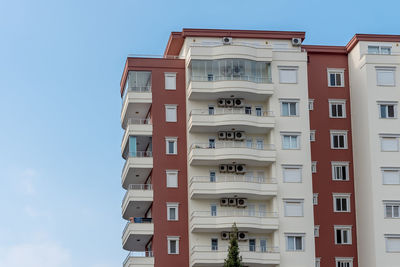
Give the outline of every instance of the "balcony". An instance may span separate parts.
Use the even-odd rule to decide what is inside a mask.
[[[135,151],[137,152],[127,153],[126,156],[126,161],[122,170],[121,178],[122,180],[122,184],[123,188],[127,189],[130,184],[139,184],[144,183],[149,176],[153,167],[153,160],[152,151]]]
[[[131,217],[135,217],[144,216],[150,207],[153,201],[153,193],[152,184],[130,184],[123,199],[122,204],[122,214],[123,218],[127,220]]]
[[[153,267],[154,265],[154,259],[153,252],[151,251],[140,251],[142,252],[136,251],[130,251],[123,264],[123,267]]]
[[[277,195],[277,184],[275,179],[267,179],[264,177],[251,177],[243,175],[226,175],[224,176],[219,176],[215,177],[215,181],[210,182],[210,176],[197,176],[191,178],[189,186],[189,192],[191,199],[230,198],[234,197],[234,195],[238,195],[241,197],[249,199],[265,200]]]
[[[252,267],[274,267],[280,264],[280,257],[279,248],[275,247],[272,248],[260,247],[239,246],[240,254],[242,257],[242,262],[245,266]],[[190,267],[222,267],[224,263],[224,260],[227,256],[228,247],[226,246],[210,247],[212,246],[194,246],[191,250],[191,262]]]
[[[153,132],[153,126],[150,118],[143,119],[139,118],[130,118],[127,120],[127,124],[126,129],[124,133],[121,145],[121,152],[123,153],[129,140],[129,136],[152,136]]]
[[[154,234],[154,225],[151,218],[142,218],[132,218],[132,221],[128,221],[124,229],[122,237],[122,242],[124,250],[133,251],[144,251],[146,246],[151,239]]]
[[[189,118],[188,124],[190,132],[207,132],[230,131],[234,128],[236,129],[240,129],[249,133],[258,134],[262,134],[266,133],[275,127],[275,118],[272,111],[256,111],[258,112],[247,111],[243,108],[236,109],[232,108],[216,108],[213,112],[206,109],[195,109],[191,111]]]
[[[225,164],[233,164],[237,163],[255,166],[265,166],[276,161],[276,152],[273,144],[264,145],[261,147],[257,147],[257,145],[253,144],[249,147],[245,142],[233,141],[228,141],[224,142],[217,142],[213,145],[207,144],[192,144],[189,153],[189,164],[193,166]]]
[[[150,109],[152,101],[152,97],[151,86],[144,86],[142,87],[131,87],[126,89],[128,90],[124,96],[122,104],[121,117],[121,124],[124,129],[126,128],[128,118],[141,116],[139,117],[145,118],[147,115]]]
[[[279,223],[278,214],[275,212],[263,212],[261,213],[246,209],[241,209],[233,207],[226,210],[219,211],[213,214],[209,211],[193,211],[190,218],[190,230],[193,232],[204,232],[215,233],[223,231],[228,231],[232,228],[232,224],[235,223],[240,231],[250,231],[254,233],[267,233],[278,229]]]

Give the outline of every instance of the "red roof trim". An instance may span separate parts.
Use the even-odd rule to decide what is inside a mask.
[[[347,54],[347,51],[345,46],[332,46],[314,45],[303,45],[302,48],[303,48],[309,53],[324,53],[343,54]]]

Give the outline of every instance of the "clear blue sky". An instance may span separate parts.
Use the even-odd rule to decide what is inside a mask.
[[[127,253],[121,249],[121,235],[124,223],[121,217],[121,201],[124,193],[120,184],[120,176],[123,163],[120,153],[122,133],[119,122],[120,109],[119,82],[127,54],[162,54],[171,31],[178,31],[184,27],[306,31],[306,44],[345,45],[355,33],[383,33],[400,34],[399,2],[389,0],[382,4],[372,1],[324,1],[320,0],[302,1],[285,0],[243,1],[234,0],[226,1],[161,1],[47,0],[0,0],[0,213],[0,266],[13,267],[103,267],[120,266]]]

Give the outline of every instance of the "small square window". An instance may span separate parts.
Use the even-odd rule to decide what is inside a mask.
[[[392,103],[382,104],[379,104],[379,112],[380,118],[385,119],[390,119],[397,118],[397,104]]]
[[[348,148],[347,143],[347,131],[331,131],[331,148],[334,149],[346,149]]]
[[[385,214],[385,218],[400,218],[400,201],[392,201],[388,202],[384,201]]]
[[[339,244],[344,245],[352,244],[351,227],[352,226],[334,226],[335,234],[335,244]]]
[[[351,258],[338,258],[334,259],[336,260],[336,267],[353,267],[353,259]]]
[[[334,194],[333,196],[334,212],[350,212],[350,194]]]
[[[383,184],[388,185],[400,184],[400,169],[396,168],[382,168]]]
[[[166,122],[177,122],[177,106],[175,105],[165,105]]]
[[[167,188],[177,188],[178,186],[178,171],[170,170],[172,171],[167,170],[166,173],[167,183]]]
[[[304,216],[303,205],[303,200],[291,199],[287,200],[284,200],[284,213],[285,217],[300,217]]]
[[[283,172],[283,181],[286,183],[301,183],[302,181],[302,170],[301,166],[297,165],[284,165],[282,166]]]
[[[309,99],[308,106],[308,107],[310,111],[314,110],[314,99]]]
[[[165,90],[176,90],[176,73],[165,73]]]
[[[400,251],[400,235],[396,234],[386,234],[385,237],[386,248],[386,252],[393,253],[399,253]]]
[[[377,85],[380,86],[395,86],[395,68],[389,67],[387,68],[376,68],[377,78]]]
[[[298,116],[298,101],[282,101],[281,104],[281,115],[284,116]]]
[[[299,135],[295,134],[297,135],[288,134],[284,134],[283,136],[282,134],[282,149],[299,149]]]
[[[333,162],[331,163],[332,167],[332,179],[338,181],[348,181],[349,179],[349,163],[347,162]]]
[[[279,77],[280,83],[294,84],[297,83],[297,74],[298,68],[296,67],[278,67],[279,69]]]
[[[168,254],[179,254],[179,237],[172,237],[168,236],[167,238],[168,244]]]
[[[342,69],[328,69],[328,86],[331,87],[344,87],[344,70]]]
[[[173,155],[177,154],[177,138],[166,138],[166,154]]]
[[[167,220],[170,221],[178,221],[178,211],[179,203],[167,203]]]
[[[286,250],[289,251],[304,251],[304,235],[303,235],[290,234],[286,235]]]
[[[386,152],[395,152],[399,151],[399,137],[397,136],[389,136],[381,135],[380,139],[381,143],[381,151]]]
[[[346,102],[341,100],[330,100],[329,103],[330,111],[329,109],[330,118],[346,118]]]
[[[315,130],[311,130],[310,133],[310,141],[313,142],[316,140],[316,131]]]
[[[317,173],[317,162],[315,161],[313,161],[311,165],[311,172],[313,173]]]

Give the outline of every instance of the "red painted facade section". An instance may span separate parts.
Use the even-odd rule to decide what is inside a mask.
[[[151,109],[153,128],[153,135],[152,139],[153,149],[153,158],[154,162],[152,174],[152,179],[154,198],[152,209],[152,214],[154,225],[154,233],[152,247],[154,255],[156,267],[164,267],[189,266],[188,221],[187,169],[186,126],[185,66],[185,61],[176,59],[128,58],[121,82],[121,94],[122,94],[128,70],[152,71],[152,97],[153,101]],[[179,221],[167,221],[167,203],[172,202],[179,203]],[[179,244],[179,255],[169,255],[168,252],[167,236],[176,236],[180,237]],[[178,188],[167,188],[166,183],[166,170],[178,170]],[[165,90],[165,81],[164,72],[175,72],[177,77],[176,86],[176,90]],[[165,107],[166,104],[177,104],[177,122],[166,122]],[[167,155],[165,137],[177,137],[177,155]]]
[[[315,237],[316,257],[321,259],[321,267],[327,267],[336,266],[335,257],[353,257],[353,267],[358,267],[357,258],[356,219],[355,206],[351,126],[350,94],[348,72],[348,62],[347,55],[344,48],[315,47],[307,46],[306,49],[308,53],[308,76],[309,98],[314,100],[314,110],[310,111],[310,130],[316,130],[316,140],[311,143],[312,161],[317,161],[317,172],[313,174],[313,192],[318,194],[318,205],[314,206],[314,217],[315,224],[320,226],[319,233],[319,237]],[[334,225],[352,225],[352,245],[335,245],[335,238]],[[349,181],[333,181],[332,176],[331,161],[338,161],[349,162]],[[348,149],[331,149],[330,130],[348,130]],[[350,206],[351,212],[334,212],[333,193],[351,193]],[[346,118],[330,118],[329,113],[329,99],[342,99],[346,100]],[[332,68],[344,69],[344,87],[329,87],[327,69]]]

